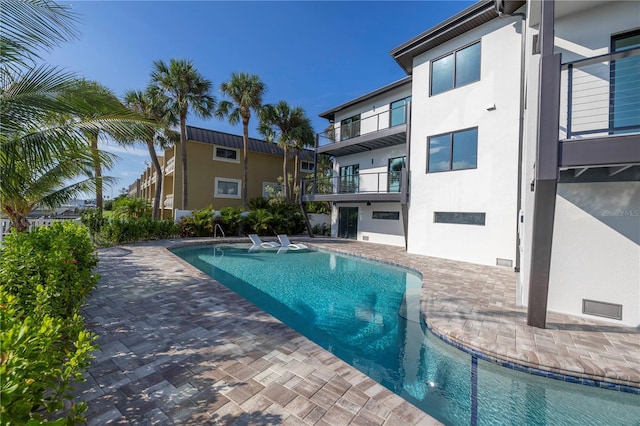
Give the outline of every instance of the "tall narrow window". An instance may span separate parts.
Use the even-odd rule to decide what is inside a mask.
[[[342,141],[350,139],[356,137],[360,135],[360,114],[359,114],[341,121],[340,132],[340,140]]]
[[[343,193],[357,193],[359,190],[359,164],[351,165],[350,166],[340,167],[339,173],[340,175],[339,188],[338,192]]]
[[[613,133],[621,133],[634,132],[640,130],[640,56],[632,56],[616,60],[611,62],[611,74],[610,127]],[[620,52],[640,47],[640,30],[612,37],[612,52]]]
[[[390,127],[392,127],[406,123],[407,113],[407,105],[411,100],[411,96],[406,98],[390,103]]]
[[[389,159],[388,164],[388,192],[401,192],[401,176],[402,170],[406,164],[406,156]]]
[[[429,137],[428,140],[428,150],[427,172],[433,172],[454,170],[471,169],[477,167],[477,154],[478,132],[477,128],[463,130]]]
[[[457,50],[431,62],[431,95],[433,95],[480,80],[481,44],[478,40],[478,42]]]

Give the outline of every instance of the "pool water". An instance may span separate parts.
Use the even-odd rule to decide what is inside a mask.
[[[345,361],[443,423],[451,425],[640,425],[640,395],[568,383],[518,372],[478,359],[445,343],[424,329],[419,312],[419,296],[422,278],[409,270],[330,252],[305,250],[280,252],[268,249],[249,251],[247,245],[223,245],[219,246],[194,246],[175,249],[174,253]]]

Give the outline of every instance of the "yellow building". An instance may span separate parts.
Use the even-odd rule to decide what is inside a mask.
[[[269,186],[279,190],[278,178],[282,176],[284,151],[276,144],[249,137],[248,172],[248,182],[243,182],[243,140],[241,136],[191,126],[187,126],[187,165],[188,199],[187,210],[201,209],[211,205],[216,211],[226,207],[241,207],[243,185],[248,184],[248,199],[269,196]],[[174,209],[182,207],[182,167],[180,145],[164,149],[164,155],[159,157],[163,175],[160,209],[162,218],[172,218]],[[152,166],[148,166],[138,181],[130,186],[130,195],[142,197],[152,202],[155,195],[156,179]],[[299,158],[300,176],[313,171],[313,153],[305,150]],[[294,159],[289,159],[288,170],[293,174]]]

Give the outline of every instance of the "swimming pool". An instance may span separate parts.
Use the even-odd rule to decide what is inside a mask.
[[[513,424],[640,425],[640,396],[551,380],[514,371],[478,359],[446,344],[423,328],[418,308],[421,278],[408,270],[324,251],[290,251],[278,254],[275,250],[247,251],[248,245],[226,245],[222,246],[195,246],[175,249],[174,253],[352,365],[443,423],[455,425],[482,424]]]

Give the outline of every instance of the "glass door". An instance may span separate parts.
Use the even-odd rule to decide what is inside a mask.
[[[640,56],[633,56],[615,60],[611,62],[611,74],[610,127],[611,133],[628,133],[640,129]],[[620,52],[640,47],[640,31],[632,32],[613,37],[612,42],[612,52]]]
[[[358,207],[339,207],[338,212],[338,237],[343,238],[353,239],[357,239]]]

